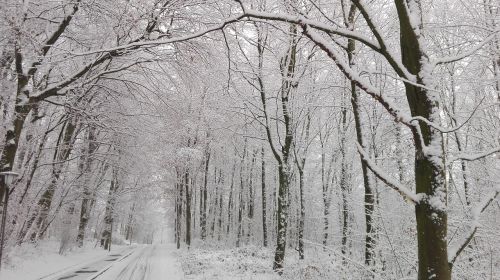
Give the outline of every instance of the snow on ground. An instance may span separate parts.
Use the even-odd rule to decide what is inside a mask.
[[[165,245],[161,244],[149,245],[141,246],[134,251],[131,255],[115,263],[105,272],[95,279],[98,280],[114,280],[118,279],[123,280],[135,280],[139,279],[148,280],[160,280],[164,279],[173,280],[180,280],[185,279],[181,267],[173,253],[175,250],[174,244],[169,244]]]
[[[31,280],[66,279],[69,274],[76,279],[86,279],[90,277],[96,280],[134,280],[138,279],[149,280],[277,280],[305,280],[312,279],[316,280],[345,278],[350,279],[365,279],[367,275],[362,271],[353,272],[345,269],[341,259],[322,250],[306,250],[306,260],[299,260],[296,250],[288,248],[284,273],[280,278],[272,269],[272,261],[274,257],[273,248],[262,248],[253,246],[231,249],[222,249],[205,244],[198,248],[176,250],[174,243],[167,244],[139,245],[134,247],[122,246],[113,246],[112,252],[105,251],[98,247],[89,246],[79,249],[75,249],[62,256],[57,253],[59,243],[45,242],[35,247],[31,245],[23,245],[10,253],[9,262],[0,276],[1,280]],[[84,275],[80,272],[86,269],[93,273]],[[384,279],[382,276],[374,279]]]
[[[76,248],[62,255],[58,255],[59,246],[59,242],[53,241],[44,241],[36,245],[32,244],[24,244],[15,248],[10,251],[5,263],[2,264],[2,271],[0,271],[0,279],[5,280],[32,280],[44,278],[50,275],[54,275],[70,269],[79,267],[96,260],[108,256],[110,252],[104,250],[98,246],[96,247],[92,244],[88,244],[82,248]],[[120,245],[113,245],[111,253],[118,253],[127,250],[128,246]]]
[[[224,280],[285,280],[313,279],[317,280],[328,279],[337,279],[341,271],[333,261],[332,263],[332,257],[322,252],[316,251],[306,252],[308,255],[305,260],[299,261],[295,250],[289,249],[285,263],[285,269],[282,277],[278,276],[272,269],[272,262],[274,255],[273,248],[243,247],[235,249],[202,249],[180,250],[178,253],[186,279],[193,280],[211,279]]]

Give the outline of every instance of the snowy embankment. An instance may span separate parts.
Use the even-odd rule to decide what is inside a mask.
[[[50,278],[56,275],[99,259],[108,256],[110,252],[104,250],[98,246],[93,246],[96,244],[89,244],[82,248],[75,248],[62,255],[58,254],[59,246],[59,242],[51,241],[43,242],[36,245],[32,244],[23,244],[22,246],[16,247],[10,252],[6,262],[2,264],[2,270],[0,273],[0,279],[19,280],[30,280]],[[111,253],[118,253],[124,250],[129,246],[121,245],[113,245]]]

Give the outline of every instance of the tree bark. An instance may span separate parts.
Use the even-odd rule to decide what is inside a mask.
[[[100,245],[106,250],[110,251],[111,249],[112,234],[113,228],[113,220],[114,212],[116,204],[116,194],[119,187],[118,180],[118,172],[115,168],[112,173],[112,179],[110,185],[108,196],[106,203],[104,222],[104,228],[101,235],[101,240]]]
[[[289,97],[293,87],[297,87],[292,82],[295,75],[295,71],[297,50],[297,27],[294,25],[290,25],[290,44],[286,56],[283,57],[280,65],[283,75],[282,87],[280,96],[281,100],[284,128],[285,131],[284,142],[281,148],[281,158],[275,152],[275,156],[278,162],[279,181],[277,213],[277,239],[273,269],[281,275],[283,271],[283,264],[285,255],[287,226],[288,220],[288,202],[290,178],[290,153],[293,140],[292,122],[289,107]]]
[[[177,190],[176,201],[176,217],[175,221],[176,223],[175,227],[176,243],[177,249],[179,249],[181,245],[181,241],[182,225],[181,221],[182,217],[183,199],[183,191],[182,174],[180,170],[177,170],[177,179],[176,186]]]
[[[257,152],[255,151],[252,156],[250,169],[249,172],[248,177],[249,175],[248,182],[248,209],[247,216],[248,220],[247,241],[249,242],[251,237],[254,215],[254,186],[253,188],[254,180],[254,170],[256,162]]]
[[[237,232],[236,247],[240,247],[241,239],[243,235],[243,206],[244,208],[243,195],[245,182],[244,178],[244,174],[245,160],[247,152],[247,141],[245,138],[245,141],[243,153],[240,164],[240,188],[238,194],[238,199],[239,203],[238,208],[238,225]]]
[[[234,191],[234,180],[236,168],[236,163],[234,163],[231,177],[231,181],[229,194],[228,203],[228,217],[226,230],[226,234],[229,236],[230,230],[231,224],[232,226],[233,219],[232,217],[234,200],[233,195]]]
[[[374,265],[374,252],[376,240],[375,239],[375,229],[373,225],[374,201],[374,196],[373,189],[370,183],[367,165],[360,155],[360,161],[361,165],[364,189],[364,203],[365,225],[365,264],[369,266]],[[364,140],[361,122],[361,116],[358,90],[354,81],[350,81],[351,99],[351,104],[353,111],[357,141],[361,147],[365,148],[366,144]],[[348,46],[347,48],[348,60],[350,67],[354,66],[355,41],[352,39],[348,39]],[[354,30],[354,21],[356,9],[355,5],[351,4],[347,19],[346,26],[349,30]],[[398,157],[398,164],[401,159]]]
[[[72,150],[74,142],[76,138],[77,128],[77,118],[69,116],[67,120],[66,126],[63,127],[60,133],[53,159],[54,161],[52,173],[52,178],[48,186],[43,193],[37,205],[35,212],[33,213],[33,217],[37,217],[33,221],[28,224],[32,227],[26,229],[31,231],[30,240],[33,242],[42,237],[43,231],[41,231],[47,222],[47,218],[52,204],[52,200],[62,171],[66,160],[67,160]]]
[[[220,242],[223,229],[223,216],[222,218],[223,212],[223,206],[224,202],[223,198],[224,188],[224,177],[222,173],[222,169],[220,169],[219,172],[220,173],[219,178],[220,189],[219,196],[219,203],[218,226],[218,242],[219,240]]]
[[[265,154],[264,147],[262,147],[261,152],[261,186],[262,208],[262,217],[263,239],[263,247],[267,247],[268,243],[267,236],[267,207],[266,203],[267,198],[266,187],[266,171]]]
[[[190,181],[190,175],[188,171],[186,171],[184,177],[184,183],[186,199],[186,215],[185,213],[186,219],[186,232],[185,241],[188,248],[189,250],[191,243],[191,202]]]
[[[89,126],[86,138],[87,142],[86,145],[86,149],[84,157],[85,159],[83,187],[83,196],[80,208],[80,213],[78,230],[77,239],[77,246],[82,248],[85,237],[85,233],[90,216],[90,201],[92,195],[90,189],[92,165],[93,161],[93,154],[98,150],[98,145],[96,142],[96,130],[94,126]]]
[[[204,240],[206,239],[207,223],[207,191],[208,177],[209,171],[210,153],[211,152],[207,151],[205,157],[205,165],[204,182],[201,197],[200,195],[201,204],[200,202],[201,208],[200,222],[201,232],[201,239]]]
[[[447,237],[447,214],[445,210],[447,191],[445,187],[444,168],[442,160],[442,133],[423,122],[419,122],[419,131],[412,129],[413,137],[415,141],[415,174],[416,192],[424,196],[415,207],[417,226],[418,254],[418,279],[451,280],[451,268],[448,262]],[[424,67],[428,60],[419,42],[419,36],[412,25],[408,7],[405,0],[395,0],[400,26],[400,43],[403,63],[410,73],[416,76],[418,84],[426,85],[425,79],[431,79],[424,75],[430,75]],[[406,94],[412,116],[420,116],[432,121],[439,121],[439,109],[437,99],[424,87],[416,86],[411,83],[405,82]],[[431,147],[432,153],[426,147]]]

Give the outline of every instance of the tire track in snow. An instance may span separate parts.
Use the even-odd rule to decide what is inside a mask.
[[[139,254],[132,259],[127,265],[118,275],[118,279],[122,279],[124,280],[128,279],[133,280],[146,280],[150,274],[151,269],[150,264],[150,260],[154,253],[155,246],[149,246],[143,248]]]

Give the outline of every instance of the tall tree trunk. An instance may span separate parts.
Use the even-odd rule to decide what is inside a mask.
[[[5,143],[0,156],[0,172],[5,172],[13,170],[16,156],[17,149],[19,142],[23,126],[28,115],[31,109],[29,106],[26,105],[22,106],[16,106],[15,109],[13,124],[12,126],[6,126],[9,128],[6,132],[5,139],[3,143]],[[0,201],[5,201],[5,196],[9,190],[7,185],[5,184],[4,180],[0,180]]]
[[[218,197],[220,187],[219,184],[217,172],[218,172],[217,166],[214,166],[214,182],[215,190],[212,196],[214,197],[214,201],[215,202],[211,203],[209,214],[209,217],[211,217],[210,235],[212,239],[214,238],[216,221],[217,219],[217,210],[219,203],[219,195]]]
[[[247,146],[247,141],[245,138],[245,141],[243,153],[240,164],[240,188],[238,194],[238,199],[239,203],[238,208],[238,223],[237,234],[236,247],[240,247],[241,239],[243,235],[243,206],[244,208],[243,195],[245,182],[244,175],[245,160],[247,151],[246,152]]]
[[[42,230],[47,222],[47,218],[49,213],[55,191],[66,160],[67,160],[72,150],[73,145],[76,138],[77,127],[76,124],[76,117],[68,117],[66,126],[62,129],[57,143],[57,147],[53,159],[54,161],[52,173],[52,178],[48,186],[43,193],[39,201],[35,212],[33,215],[37,217],[34,224],[32,224],[30,239],[33,242],[42,237]]]
[[[61,233],[61,238],[59,252],[60,255],[64,253],[68,248],[70,246],[71,238],[72,224],[73,216],[75,208],[75,204],[73,201],[67,208],[63,222],[63,229]]]
[[[112,173],[112,178],[109,191],[105,209],[104,228],[101,235],[101,239],[100,243],[102,247],[106,250],[110,251],[111,249],[112,234],[113,228],[113,220],[114,212],[116,204],[116,194],[119,187],[118,180],[118,172],[115,168]]]
[[[321,177],[322,185],[323,219],[323,250],[325,250],[328,243],[329,229],[329,220],[331,200],[331,187],[330,189],[331,181],[331,176],[333,165],[335,159],[333,155],[332,156],[329,163],[327,164],[327,160],[326,149],[325,145],[328,137],[328,135],[324,135],[320,130],[319,136],[321,148]],[[325,134],[329,134],[329,131],[326,131]]]
[[[286,240],[288,217],[288,202],[290,178],[290,153],[293,140],[292,121],[289,109],[289,99],[291,92],[297,85],[292,82],[295,76],[296,59],[297,51],[297,27],[294,25],[290,25],[290,39],[288,51],[281,61],[280,65],[282,72],[282,85],[280,98],[282,109],[284,129],[285,134],[283,143],[281,147],[281,158],[275,151],[274,154],[278,163],[279,183],[277,202],[277,237],[275,254],[273,266],[273,270],[282,275],[286,246]],[[272,144],[272,139],[268,139]],[[273,145],[271,149],[276,149]],[[268,130],[268,136],[270,135]]]
[[[201,233],[201,239],[205,241],[207,231],[206,226],[207,228],[207,188],[209,171],[210,153],[211,152],[207,151],[205,157],[205,165],[204,182],[201,197],[200,196],[201,203],[200,201],[201,209],[200,221]]]
[[[38,146],[35,152],[34,153],[32,162],[28,177],[27,177],[24,189],[22,194],[20,198],[19,199],[18,203],[20,206],[23,202],[31,186],[35,173],[37,170],[39,166],[40,159],[42,155],[43,149],[46,143],[49,133],[53,131],[57,126],[57,125],[51,129],[47,128],[42,137],[39,141]]]
[[[132,236],[134,217],[134,212],[136,204],[135,201],[132,205],[131,210],[128,217],[126,228],[126,232],[125,239],[130,241],[131,244],[132,240]]]
[[[176,227],[175,225],[176,231],[175,229],[176,235],[176,244],[178,250],[181,246],[181,242],[182,225],[181,221],[182,217],[183,199],[183,181],[182,183],[183,178],[182,174],[180,170],[177,170],[177,181],[176,186],[177,190],[176,201]]]
[[[256,73],[254,73],[258,84],[258,88],[264,116],[264,126],[268,143],[278,166],[278,182],[277,207],[276,246],[273,266],[273,270],[281,274],[283,271],[283,264],[285,255],[288,217],[288,208],[290,173],[290,151],[293,141],[293,134],[291,114],[289,110],[289,99],[292,89],[296,88],[298,84],[295,80],[295,73],[297,49],[297,28],[293,23],[290,27],[290,35],[288,48],[286,54],[281,58],[280,67],[282,77],[279,100],[281,106],[280,110],[282,115],[282,119],[278,120],[277,128],[282,127],[283,129],[278,137],[283,137],[283,142],[275,144],[275,140],[272,133],[271,120],[267,111],[267,101],[266,90],[264,86],[264,52],[267,39],[257,25],[257,42],[256,46],[258,55],[258,64]]]
[[[284,166],[281,163],[279,167],[279,186],[277,200],[278,198],[277,209],[277,236],[275,256],[273,268],[276,272],[282,273],[284,259],[286,246],[286,235],[288,219],[288,199],[289,175],[288,166]]]
[[[365,264],[369,266],[374,264],[374,252],[376,240],[375,239],[375,229],[373,225],[374,201],[374,196],[373,189],[370,183],[367,165],[365,161],[362,160],[360,155],[360,161],[361,165],[364,189],[364,203],[365,225]],[[366,144],[364,140],[361,122],[361,116],[358,90],[354,81],[350,81],[351,93],[351,104],[353,111],[357,141],[361,147],[365,148]],[[348,60],[350,67],[354,66],[355,41],[352,39],[348,39],[348,46],[347,50],[348,56]],[[351,30],[354,30],[354,21],[356,9],[355,5],[351,4],[347,18],[346,27]],[[401,158],[398,158],[398,166],[400,163]],[[402,176],[400,174],[400,182]]]
[[[341,251],[344,256],[348,254],[348,241],[350,228],[349,221],[350,214],[349,203],[348,199],[350,192],[350,184],[348,180],[349,175],[348,175],[347,152],[346,140],[347,134],[347,110],[343,104],[341,114],[341,126],[340,130],[341,136],[340,142],[341,162],[340,186],[341,192],[342,202],[342,230]],[[342,103],[344,103],[344,94],[342,97]]]
[[[219,210],[218,219],[218,242],[219,240],[220,242],[223,229],[222,228],[223,216],[222,218],[223,212],[223,206],[224,202],[223,198],[224,188],[224,177],[222,173],[222,169],[219,169],[219,174],[220,172],[219,179],[220,188],[219,197],[219,207],[218,212]]]
[[[186,237],[185,235],[186,240],[186,244],[189,250],[191,243],[191,202],[190,181],[190,175],[188,171],[186,171],[184,177],[184,183],[186,199],[186,228]]]
[[[419,122],[419,131],[412,129],[413,137],[415,141],[415,181],[417,194],[423,195],[421,200],[416,204],[415,209],[417,225],[418,255],[418,279],[451,280],[451,267],[448,263],[447,236],[447,216],[446,209],[447,191],[445,185],[441,132],[424,122]],[[425,65],[429,61],[419,42],[420,31],[416,31],[412,25],[411,20],[412,16],[406,2],[402,0],[395,0],[400,26],[400,40],[402,59],[404,65],[410,73],[416,76],[418,85],[427,85],[430,73],[426,73]],[[406,94],[412,116],[418,116],[439,123],[439,108],[437,99],[426,87],[416,86],[412,83],[405,82]]]
[[[266,202],[267,198],[266,187],[266,171],[265,154],[264,147],[262,147],[261,150],[261,185],[262,207],[262,217],[263,239],[263,247],[267,247],[268,243],[267,238],[267,207]]]
[[[233,219],[232,217],[234,200],[233,197],[235,170],[236,172],[236,161],[233,165],[233,169],[232,171],[230,188],[228,202],[228,217],[226,231],[226,235],[230,236],[229,235],[230,231],[230,228],[232,224]]]
[[[304,235],[305,213],[305,209],[304,186],[304,171],[307,158],[307,154],[310,131],[311,115],[312,113],[308,112],[306,117],[304,131],[305,129],[305,139],[302,139],[303,144],[302,153],[299,157],[299,152],[295,151],[295,161],[299,174],[299,200],[300,208],[299,206],[298,239],[298,245],[299,259],[304,259]]]
[[[303,169],[299,169],[299,188],[300,210],[299,227],[298,232],[298,245],[299,259],[304,259],[304,234],[305,212],[304,190],[304,173]]]
[[[85,233],[89,218],[90,214],[90,208],[89,206],[92,195],[90,189],[92,165],[93,161],[93,154],[97,151],[98,145],[96,142],[96,128],[93,126],[89,126],[86,137],[86,141],[87,141],[83,156],[85,160],[84,165],[83,178],[83,196],[80,208],[80,213],[78,230],[76,243],[78,247],[82,247],[85,236]]]
[[[248,180],[248,210],[247,215],[248,221],[247,226],[248,224],[247,237],[247,242],[249,242],[251,237],[253,224],[254,212],[254,190],[253,186],[254,182],[254,171],[256,160],[257,154],[256,150],[252,156],[250,170],[249,169]]]

